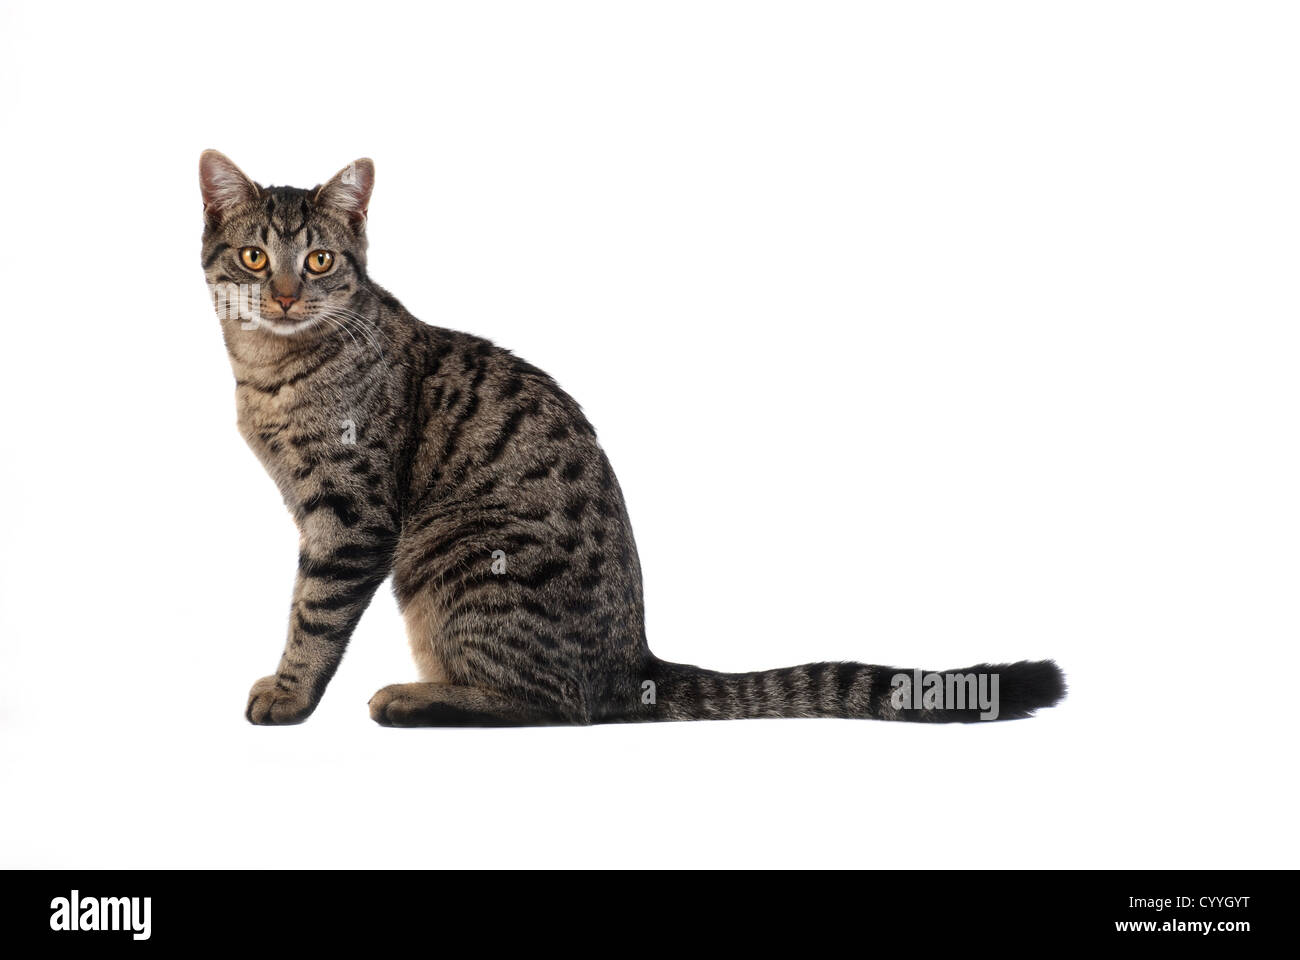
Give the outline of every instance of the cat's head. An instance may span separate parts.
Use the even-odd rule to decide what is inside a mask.
[[[345,319],[350,299],[365,280],[366,216],[374,179],[374,164],[368,159],[355,160],[325,184],[307,190],[290,187],[264,187],[249,179],[227,156],[209,149],[200,157],[200,183],[204,205],[203,265],[220,319],[239,322],[242,328],[286,337],[321,327],[332,318]]]

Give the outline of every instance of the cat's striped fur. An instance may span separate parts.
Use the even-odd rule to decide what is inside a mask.
[[[497,725],[774,717],[840,717],[931,720],[975,720],[977,710],[898,709],[890,699],[893,669],[854,663],[818,663],[757,673],[728,674],[660,661],[649,652],[644,632],[641,574],[629,520],[615,476],[579,406],[547,374],[484,339],[422,324],[367,276],[365,218],[374,176],[371,161],[358,160],[322,187],[309,190],[257,186],[220,153],[207,151],[199,165],[206,216],[201,259],[210,285],[253,284],[260,317],[218,310],[235,378],[239,428],[280,489],[302,535],[287,641],[277,671],[252,686],[246,716],[254,724],[299,723],[314,710],[342,657],[350,635],[377,588],[391,574],[422,681],[384,687],[369,702],[373,719],[387,725]],[[970,667],[1000,674],[1001,718],[1024,716],[1061,698],[1064,683],[1054,663]],[[304,260],[322,249],[334,255],[329,270],[313,274]],[[265,253],[257,271],[243,261],[245,247]]]

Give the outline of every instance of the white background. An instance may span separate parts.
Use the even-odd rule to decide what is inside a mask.
[[[0,865],[12,867],[460,866],[1297,867],[1295,715],[1300,559],[1297,285],[1300,226],[1300,31],[1293,6],[1259,3],[653,3],[3,5],[2,42],[0,493]],[[1058,658],[1073,689],[1065,704],[1025,723],[943,727],[846,721],[768,721],[505,731],[383,730],[369,720],[365,701],[383,684],[417,679],[390,592],[378,595],[318,712],[301,728],[255,729],[242,719],[248,686],[278,662],[294,570],[297,536],[273,486],[234,429],[233,381],[199,267],[198,154],[218,147],[262,183],[317,184],[359,155],[376,158],[370,272],[425,321],[486,335],[552,373],[586,407],[621,479],[641,549],[652,647],[661,657],[739,671],[838,657],[936,669],[1018,658]]]

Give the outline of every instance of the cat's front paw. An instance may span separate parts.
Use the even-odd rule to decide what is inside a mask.
[[[314,711],[316,704],[300,691],[289,687],[274,674],[258,680],[251,688],[245,715],[249,722],[258,725],[283,725],[301,723]]]

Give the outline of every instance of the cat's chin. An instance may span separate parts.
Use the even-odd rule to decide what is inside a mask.
[[[282,337],[290,337],[316,327],[318,323],[318,317],[314,316],[299,318],[290,317],[279,319],[260,318],[256,328]]]

